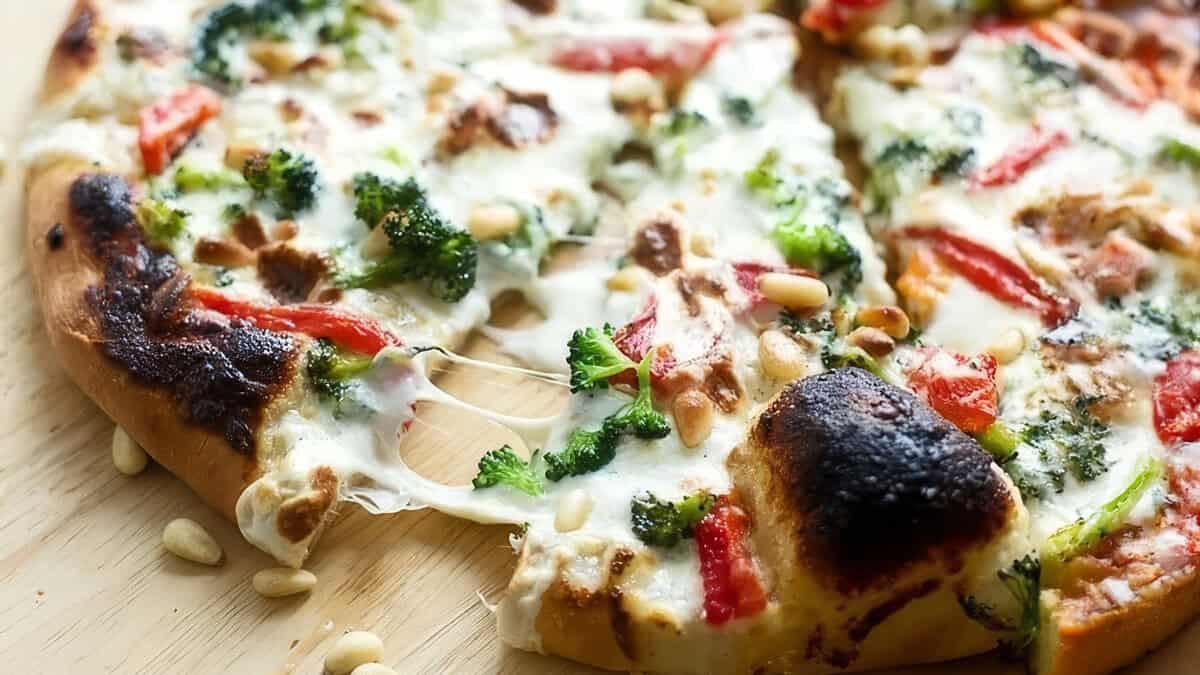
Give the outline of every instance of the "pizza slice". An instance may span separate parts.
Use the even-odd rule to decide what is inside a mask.
[[[1194,167],[1184,156],[1195,145],[1197,128],[1180,87],[1195,62],[1164,57],[1177,41],[1153,12],[1122,20],[1111,15],[1062,10],[1051,20],[983,27],[965,40],[947,64],[924,70],[913,88],[903,90],[878,79],[866,68],[849,68],[837,83],[834,105],[848,132],[859,140],[869,173],[865,193],[875,233],[888,244],[899,273],[896,285],[921,333],[921,344],[896,356],[911,386],[945,417],[980,440],[1016,482],[1030,511],[1032,540],[1040,552],[1042,625],[1031,656],[1036,672],[1108,672],[1154,647],[1194,614],[1195,567],[1187,511],[1186,451],[1190,428],[1191,300],[1195,292]],[[990,624],[988,612],[970,611],[973,617]]]

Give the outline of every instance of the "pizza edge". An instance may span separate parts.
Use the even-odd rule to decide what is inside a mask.
[[[124,177],[78,160],[57,160],[28,168],[25,177],[25,249],[50,343],[66,372],[82,391],[151,455],[156,462],[181,479],[207,503],[244,531],[253,519],[258,536],[249,540],[284,564],[299,567],[334,515],[340,484],[331,471],[317,466],[307,477],[307,485],[294,487],[283,494],[271,481],[249,490],[283,458],[270,445],[273,424],[300,394],[300,343],[296,343],[285,370],[265,401],[250,416],[251,448],[239,452],[223,433],[186,420],[180,403],[169,388],[139,382],[128,368],[101,352],[105,339],[96,308],[88,304],[87,292],[104,282],[106,263],[88,243],[88,225],[72,206],[71,190],[82,177],[99,176],[125,181]],[[102,66],[96,46],[106,30],[101,3],[92,0],[77,0],[47,63],[39,110],[50,109],[56,101],[80,86]]]

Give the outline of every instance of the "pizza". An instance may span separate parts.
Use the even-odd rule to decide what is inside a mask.
[[[1154,648],[1200,611],[1200,415],[1200,207],[1199,21],[1185,3],[1059,8],[1056,4],[818,0],[811,3],[542,0],[80,0],[53,51],[39,114],[21,150],[27,174],[27,248],[52,344],[68,373],[129,437],[234,523],[248,541],[289,567],[301,567],[340,503],[381,514],[425,507],[482,523],[512,525],[516,571],[494,614],[506,644],[618,671],[832,673],[938,662],[994,651],[1042,675],[1109,673]],[[398,447],[431,403],[507,428],[513,442],[461,459],[478,468],[471,485],[441,485],[405,464]],[[486,376],[499,372],[562,389],[565,408],[546,417],[516,417],[454,395],[438,384],[447,366]],[[542,317],[528,329],[488,326],[495,298],[517,291]],[[520,365],[474,360],[457,352],[478,331]]]

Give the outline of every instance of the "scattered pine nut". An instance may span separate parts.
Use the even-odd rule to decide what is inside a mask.
[[[681,439],[685,446],[689,448],[694,448],[700,445],[711,435],[715,422],[715,407],[711,399],[701,391],[692,389],[677,395],[672,404],[672,414]]]
[[[163,532],[162,542],[165,549],[176,556],[190,561],[212,566],[218,565],[223,557],[223,552],[220,546],[202,526],[193,520],[183,518],[179,518],[168,523]]]
[[[264,597],[271,598],[285,597],[310,591],[315,587],[317,580],[315,575],[306,570],[283,567],[263,569],[256,573],[252,580],[252,585],[256,592]]]
[[[517,208],[508,204],[477,205],[470,213],[468,219],[468,227],[472,236],[481,241],[487,241],[500,239],[515,233],[520,229],[523,221],[523,216]]]
[[[590,514],[594,504],[594,500],[588,492],[582,489],[576,489],[561,497],[555,517],[555,529],[559,532],[568,532],[576,530],[583,526]]]
[[[895,347],[895,342],[891,337],[880,329],[864,326],[853,330],[847,338],[849,344],[859,347],[874,357],[881,357],[891,353]]]
[[[780,331],[774,330],[763,331],[759,338],[759,358],[761,367],[764,373],[772,378],[789,381],[796,379],[804,375],[807,368],[807,357],[804,349],[791,338]]]
[[[379,637],[369,631],[351,631],[338,638],[326,656],[324,664],[327,671],[332,675],[347,675],[364,664],[377,662],[383,655],[383,644]]]
[[[132,476],[140,474],[146,468],[149,459],[147,454],[127,433],[119,424],[114,429],[112,440],[112,457],[114,465],[118,471],[125,475]]]
[[[828,287],[821,280],[809,277],[783,273],[770,272],[762,275],[758,280],[759,289],[769,301],[790,309],[808,309],[822,306],[828,301],[830,296]]]
[[[894,306],[872,306],[861,309],[857,314],[856,318],[859,324],[866,326],[880,329],[893,338],[900,339],[907,337],[911,328],[911,323],[908,316],[901,308]]]

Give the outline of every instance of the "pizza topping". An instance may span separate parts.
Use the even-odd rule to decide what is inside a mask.
[[[301,333],[316,338],[325,338],[342,347],[372,356],[387,347],[401,345],[400,339],[373,320],[351,314],[329,306],[310,304],[284,305],[263,305],[235,299],[211,289],[193,287],[191,296],[204,307],[229,317],[245,320],[266,330]]]
[[[574,71],[615,73],[632,68],[640,68],[656,75],[686,79],[704,67],[727,40],[726,35],[717,33],[705,40],[692,40],[678,39],[664,47],[636,38],[579,40],[556,51],[551,60],[556,66]]]
[[[139,144],[146,173],[150,175],[161,174],[171,160],[191,139],[206,122],[219,114],[222,106],[220,98],[212,91],[200,85],[194,85],[186,89],[181,90],[142,110],[139,116]]]
[[[306,369],[309,384],[324,402],[332,405],[334,417],[338,419],[361,412],[367,409],[358,396],[355,379],[369,370],[373,362],[372,356],[340,350],[330,339],[320,338],[310,349],[306,357]]]
[[[569,344],[568,366],[571,374],[571,391],[576,392],[608,387],[608,379],[629,370],[637,368],[637,364],[613,343],[613,328],[606,324],[601,331],[591,327],[575,331]]]
[[[1139,284],[1154,273],[1155,256],[1151,251],[1120,231],[1115,231],[1110,234],[1099,247],[1090,253],[1081,263],[1080,272],[1084,278],[1090,281],[1099,298],[1126,296],[1136,290]]]
[[[533,469],[530,462],[519,457],[508,444],[498,449],[490,451],[481,458],[478,465],[478,472],[472,483],[475,489],[480,489],[503,485],[517,490],[533,497],[541,496],[544,492],[544,481]]]
[[[202,169],[193,165],[182,162],[176,169],[173,180],[176,190],[183,194],[206,191],[213,191],[246,187],[247,183],[241,174],[231,170],[222,168],[212,169]]]
[[[258,198],[268,200],[276,206],[279,218],[289,218],[298,213],[312,208],[316,203],[321,186],[319,173],[313,160],[303,155],[294,154],[282,148],[268,155],[257,154],[250,157],[244,166],[243,173],[246,182]]]
[[[908,373],[910,388],[937,412],[963,431],[970,434],[982,434],[996,419],[998,412],[998,391],[995,379],[998,362],[988,353],[971,358],[959,353],[928,346],[917,351],[920,361]]]
[[[361,269],[340,275],[335,282],[342,288],[375,288],[394,284],[423,282],[432,296],[450,304],[460,301],[476,286],[478,244],[470,234],[452,227],[428,201],[426,193],[413,178],[401,183],[368,174],[356,176],[354,185],[357,202],[355,214],[371,227],[381,227],[391,248],[383,259],[370,262]]]
[[[190,215],[187,211],[173,207],[164,201],[148,198],[138,203],[137,208],[137,220],[148,240],[153,243],[160,246],[167,246],[175,240],[187,230],[187,222]]]
[[[674,546],[684,539],[692,538],[696,527],[715,505],[716,498],[706,492],[699,492],[674,502],[667,502],[648,492],[634,498],[630,505],[633,534],[639,539],[649,545],[669,548]]]
[[[257,255],[257,269],[258,275],[264,286],[278,301],[285,304],[301,302],[307,299],[319,281],[327,272],[327,263],[320,255],[310,252],[304,252],[286,244],[277,244],[263,248]]]
[[[842,590],[851,590],[888,582],[900,568],[990,537],[1005,521],[1013,503],[1005,483],[992,468],[992,458],[973,441],[915,396],[857,368],[841,368],[800,380],[786,387],[760,416],[751,433],[765,452],[775,491],[784,495],[802,523],[799,558],[823,572]]]
[[[753,616],[766,608],[767,596],[761,582],[759,573],[744,541],[751,525],[748,515],[727,496],[720,497],[694,528],[705,595],[704,600],[705,621],[711,625],[720,626],[733,619]]]
[[[478,141],[488,138],[507,148],[516,149],[535,143],[545,143],[552,139],[559,122],[558,115],[550,105],[549,97],[543,93],[530,92],[524,93],[501,88],[496,100],[482,99],[461,108],[450,117],[445,134],[439,144],[439,148],[444,154],[452,156],[462,154],[475,146]]]
[[[1021,659],[1035,639],[1040,628],[1041,613],[1039,599],[1041,585],[1042,565],[1038,558],[1031,554],[1012,562],[1010,567],[998,570],[997,574],[1017,607],[1016,617],[1009,617],[994,607],[972,596],[960,597],[959,601],[965,615],[990,630],[1012,633],[1012,637],[1000,640],[999,646],[1004,654]]]
[[[1164,443],[1171,444],[1200,441],[1200,352],[1188,350],[1168,361],[1166,370],[1155,378],[1153,396],[1155,426],[1158,436]]]
[[[977,288],[1003,302],[1036,311],[1046,325],[1055,326],[1065,322],[1076,310],[1075,303],[1050,292],[1024,268],[991,249],[966,237],[938,228],[910,228],[904,231],[909,237],[932,240],[934,250],[943,261]]]
[[[1070,139],[1067,133],[1061,130],[1045,131],[1035,124],[1029,135],[1016,144],[1007,149],[1003,156],[988,166],[975,173],[971,178],[972,185],[979,187],[994,187],[1014,183],[1031,168],[1052,151],[1067,144]]]
[[[239,268],[254,265],[255,257],[253,252],[239,242],[222,239],[215,239],[201,236],[196,242],[193,253],[193,257],[197,262],[227,268]]]
[[[968,134],[963,134],[960,125],[955,125],[953,116],[947,116],[950,132],[937,137],[921,138],[904,135],[890,142],[868,163],[870,171],[864,191],[872,211],[887,211],[893,202],[914,186],[927,182],[938,183],[952,179],[966,177],[975,165],[977,151],[961,136],[978,134],[978,125],[970,126]]]
[[[629,253],[631,259],[657,276],[662,276],[681,267],[683,258],[683,243],[680,228],[670,216],[662,213],[640,227],[635,235]]]

